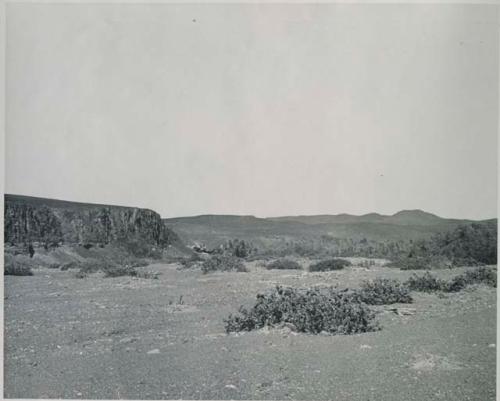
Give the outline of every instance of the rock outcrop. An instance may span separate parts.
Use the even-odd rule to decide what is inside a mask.
[[[164,224],[159,214],[151,210],[138,208],[80,203],[13,195],[5,195],[4,220],[4,238],[5,244],[17,245],[32,243],[38,243],[48,247],[63,244],[96,245],[104,245],[116,242],[136,240],[155,246],[164,247],[178,240],[177,235]]]

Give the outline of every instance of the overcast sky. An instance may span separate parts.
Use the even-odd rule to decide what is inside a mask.
[[[165,217],[214,213],[266,216],[302,214],[393,212],[403,209],[421,209],[447,217],[486,218],[497,217],[498,11],[495,6],[377,5],[51,5],[7,4],[6,192],[71,200],[153,208]]]

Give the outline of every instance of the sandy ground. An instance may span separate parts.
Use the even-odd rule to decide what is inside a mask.
[[[405,279],[412,273],[376,266],[368,269],[351,267],[342,272],[312,273],[292,271],[266,271],[253,262],[248,273],[216,273],[204,275],[198,270],[178,270],[176,265],[155,265],[148,268],[162,273],[158,280],[125,277],[104,279],[99,273],[84,279],[75,279],[73,271],[38,269],[33,277],[5,277],[5,363],[4,394],[5,398],[253,399],[382,400],[471,400],[486,401],[495,399],[496,323],[496,289],[480,286],[445,296],[414,293],[414,305],[394,305],[413,308],[415,314],[400,317],[389,309],[395,306],[378,307],[378,319],[383,327],[381,331],[351,336],[330,336],[298,334],[285,330],[263,330],[241,334],[225,335],[223,319],[241,304],[251,306],[257,293],[278,284],[295,286],[332,285],[355,287],[363,280],[380,276]],[[464,270],[438,271],[441,277],[450,277]]]

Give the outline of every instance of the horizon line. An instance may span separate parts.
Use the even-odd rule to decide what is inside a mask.
[[[251,217],[261,219],[271,219],[293,217],[317,217],[321,216],[336,217],[340,216],[359,217],[364,217],[370,215],[376,215],[382,217],[392,217],[403,212],[422,212],[446,220],[458,220],[476,222],[492,220],[498,219],[498,216],[480,219],[446,217],[421,209],[401,209],[392,214],[384,214],[373,211],[367,213],[359,214],[342,212],[340,213],[328,213],[306,214],[289,214],[265,216],[259,216],[254,214],[214,213],[205,213],[189,215],[182,215],[167,217],[162,216],[155,208],[117,204],[90,202],[76,200],[76,201],[58,198],[51,198],[43,196],[20,194],[16,194],[4,192],[4,202],[6,196],[33,198],[37,199],[63,202],[86,205],[104,206],[130,208],[143,209],[152,211],[160,215],[161,219],[169,219],[192,218],[207,216],[246,217]]]

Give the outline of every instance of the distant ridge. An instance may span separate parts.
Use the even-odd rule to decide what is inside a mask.
[[[309,241],[327,236],[342,239],[360,239],[364,238],[377,241],[412,240],[423,238],[427,238],[436,233],[451,230],[462,224],[477,222],[473,220],[448,219],[420,210],[403,210],[391,215],[384,215],[376,213],[370,213],[358,216],[349,214],[298,216],[288,216],[261,218],[253,216],[223,215],[203,215],[187,217],[168,218],[163,220],[172,228],[187,242],[202,242],[208,245],[215,246],[231,238],[247,239],[263,245],[278,241]],[[490,220],[476,221],[482,223]]]
[[[428,225],[441,224],[444,222],[471,222],[471,220],[448,219],[442,218],[436,215],[417,209],[415,210],[403,210],[391,215],[384,215],[377,213],[370,213],[362,215],[339,214],[335,215],[287,216],[268,218],[273,221],[291,221],[300,222],[306,224],[320,224],[351,223],[380,223],[406,225]]]

